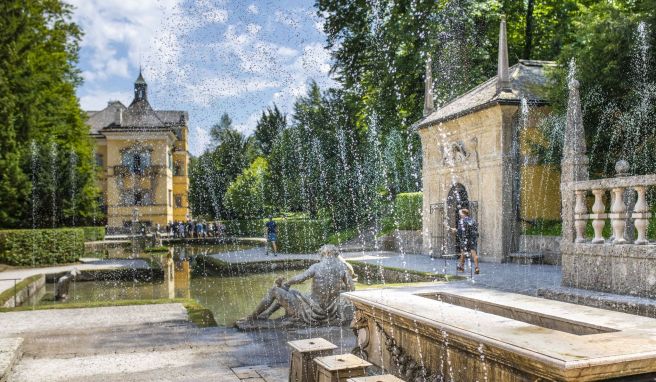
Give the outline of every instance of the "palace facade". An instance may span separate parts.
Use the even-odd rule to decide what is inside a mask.
[[[188,112],[173,110],[154,110],[148,101],[147,85],[140,71],[134,86],[134,99],[127,107],[118,101],[110,101],[105,109],[98,111],[87,111],[91,137],[95,138],[99,186],[102,192],[102,204],[106,214],[108,228],[114,231],[130,227],[135,219],[148,226],[163,225],[175,221],[187,221],[190,217],[188,198],[189,183],[188,172],[189,159],[188,146]]]

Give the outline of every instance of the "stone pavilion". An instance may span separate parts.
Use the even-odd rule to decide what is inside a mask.
[[[529,149],[528,142],[545,141],[536,127],[542,116],[549,112],[549,106],[541,90],[548,82],[546,72],[555,63],[543,61],[523,60],[509,68],[505,20],[501,21],[499,37],[498,74],[434,111],[430,57],[427,62],[424,117],[415,124],[421,139],[423,151],[423,251],[434,256],[455,254],[455,236],[447,228],[455,227],[458,209],[468,207],[479,224],[479,253],[483,261],[507,262],[511,254],[519,250],[522,221],[560,220],[559,170],[538,162]]]

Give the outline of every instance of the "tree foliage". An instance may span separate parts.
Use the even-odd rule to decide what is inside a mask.
[[[265,156],[270,154],[272,148],[275,141],[280,135],[287,125],[287,120],[286,115],[281,112],[275,104],[272,108],[268,106],[266,110],[262,112],[262,115],[258,121],[254,133],[254,137],[258,147]]]
[[[256,157],[256,152],[252,137],[247,137],[242,133],[232,127],[232,122],[228,114],[224,113],[221,118],[220,122],[211,128],[212,147],[197,158],[191,158],[189,175],[190,179],[190,192],[189,197],[193,216],[203,216],[211,218],[231,218],[230,210],[225,208],[224,198],[229,186]]]
[[[265,214],[264,191],[264,179],[267,168],[267,163],[266,159],[262,157],[258,157],[230,184],[225,194],[224,203],[228,214],[238,219],[249,219],[260,218]]]
[[[0,227],[20,227],[89,224],[99,217],[92,143],[74,89],[81,81],[76,67],[81,30],[70,20],[72,7],[60,0],[8,0],[0,3]]]

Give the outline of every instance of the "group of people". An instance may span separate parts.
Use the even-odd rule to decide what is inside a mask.
[[[185,222],[179,221],[170,223],[167,225],[166,230],[171,237],[178,238],[197,238],[218,237],[222,237],[225,232],[225,226],[221,223],[214,223],[212,222],[206,223],[199,221],[189,221]]]

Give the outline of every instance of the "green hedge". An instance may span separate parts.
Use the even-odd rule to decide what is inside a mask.
[[[264,237],[265,232],[264,228],[265,220],[261,219],[253,219],[249,220],[234,220],[222,221],[225,226],[225,230],[226,234],[230,236],[247,237]]]
[[[104,240],[106,232],[105,227],[96,227],[90,226],[88,227],[81,227],[81,228],[84,232],[84,240],[87,241],[100,241]]]
[[[388,215],[383,220],[382,234],[388,234],[396,229],[401,230],[422,230],[422,224],[423,193],[419,192],[414,193],[401,193],[396,196],[394,202],[392,209]]]
[[[331,234],[331,225],[329,220],[284,220],[276,222],[278,227],[278,244],[280,252],[291,253],[310,253],[315,252],[323,245],[327,243],[328,236]]]
[[[4,230],[0,231],[0,263],[12,265],[50,265],[75,262],[84,255],[84,230],[80,228],[62,228],[60,229],[40,229]]]
[[[331,225],[329,220],[289,219],[284,219],[273,219],[276,221],[278,230],[277,234],[278,238],[277,245],[280,252],[289,253],[307,253],[316,252],[322,245],[327,243],[329,235],[332,233]],[[226,228],[226,235],[245,237],[265,237],[265,224],[268,219],[255,219],[253,220],[235,220],[223,222]]]

